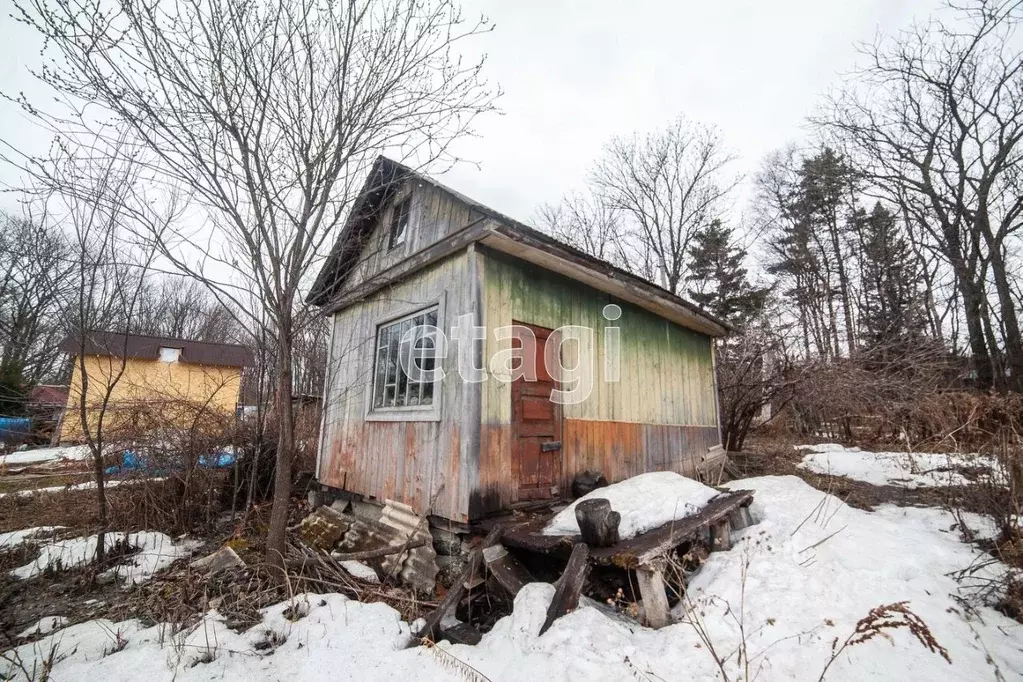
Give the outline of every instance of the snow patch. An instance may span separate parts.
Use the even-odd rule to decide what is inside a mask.
[[[69,620],[63,616],[47,616],[42,618],[36,623],[28,627],[17,635],[18,638],[27,638],[47,634],[65,627]]]
[[[83,445],[76,446],[64,446],[17,451],[7,455],[0,456],[0,467],[16,465],[21,466],[62,461],[79,461],[88,459],[90,455],[90,447]]]
[[[970,485],[974,481],[962,474],[963,470],[973,470],[985,476],[995,469],[995,462],[989,457],[977,454],[937,453],[871,452],[830,443],[824,444],[795,446],[797,450],[809,450],[798,467],[819,474],[843,476],[875,485],[895,485],[913,489],[922,487]]]
[[[58,531],[64,528],[63,526],[41,526],[9,532],[0,533],[0,551],[4,551],[13,549],[27,542],[37,541],[47,537],[51,537]]]
[[[628,539],[673,521],[699,513],[720,492],[697,481],[673,472],[653,472],[639,475],[588,493],[557,514],[542,532],[547,535],[572,535],[580,533],[574,510],[579,502],[590,499],[607,499],[611,504],[611,509],[621,514],[619,533],[621,538]]]
[[[133,533],[110,532],[105,534],[104,544],[108,551],[123,542],[139,551],[125,558],[124,562],[104,573],[118,579],[127,586],[135,585],[146,581],[158,572],[180,558],[187,556],[192,550],[191,543],[176,544],[169,536],[159,532],[145,531]],[[41,544],[39,556],[31,562],[11,571],[11,575],[21,579],[34,578],[48,569],[62,570],[91,563],[95,558],[98,541],[98,535],[79,537]]]
[[[11,493],[0,493],[0,499],[13,495],[17,497],[29,497],[38,494],[47,494],[88,490],[93,490],[97,487],[95,481],[90,481],[77,484],[72,484],[61,486],[53,486],[41,488],[19,490]],[[104,489],[119,487],[123,485],[134,485],[149,482],[159,482],[166,479],[162,477],[155,478],[106,480],[104,483]]]

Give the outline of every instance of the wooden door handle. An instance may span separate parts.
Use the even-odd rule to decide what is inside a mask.
[[[561,449],[562,443],[561,441],[549,441],[541,444],[541,452],[549,452],[559,450]]]

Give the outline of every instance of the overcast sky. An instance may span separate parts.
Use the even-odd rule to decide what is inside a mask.
[[[529,221],[537,206],[579,186],[592,160],[611,136],[656,128],[682,112],[693,119],[719,126],[727,143],[741,157],[736,169],[749,174],[769,151],[807,137],[802,124],[823,92],[856,62],[855,42],[873,39],[877,31],[893,31],[916,16],[924,17],[938,4],[933,0],[810,0],[665,2],[584,0],[466,0],[466,12],[484,12],[497,27],[476,42],[488,55],[487,76],[505,90],[499,104],[504,114],[478,121],[478,137],[459,144],[457,152],[479,164],[459,167],[441,177],[441,181],[510,216]],[[0,22],[0,86],[7,93],[23,90],[38,96],[25,65],[35,63],[40,44],[30,30],[5,15]],[[0,131],[4,139],[17,141],[28,152],[42,152],[48,143],[48,136],[33,130],[15,106],[0,102]],[[0,183],[13,184],[18,176],[9,168],[2,168]],[[12,197],[0,197],[0,206],[13,207]]]

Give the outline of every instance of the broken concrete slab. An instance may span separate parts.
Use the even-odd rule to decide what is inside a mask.
[[[344,560],[339,562],[343,569],[356,578],[374,584],[379,584],[380,580],[375,570],[367,564],[360,561],[352,560]]]
[[[324,550],[330,550],[337,544],[349,529],[351,525],[351,521],[339,512],[331,507],[321,506],[302,520],[299,529],[299,533],[303,540],[311,546]]]
[[[245,563],[232,548],[228,546],[224,546],[216,552],[193,561],[189,564],[191,568],[211,575],[228,569],[246,567]]]

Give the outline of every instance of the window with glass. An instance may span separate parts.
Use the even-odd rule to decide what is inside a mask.
[[[411,203],[411,195],[408,195],[394,206],[391,218],[391,225],[389,243],[389,248],[392,249],[404,243],[406,239],[409,224]]]
[[[399,320],[380,325],[377,331],[372,405],[374,410],[396,410],[427,407],[434,405],[434,390],[433,371],[436,367],[436,329],[438,318],[438,308],[434,307],[413,314]]]

